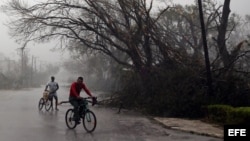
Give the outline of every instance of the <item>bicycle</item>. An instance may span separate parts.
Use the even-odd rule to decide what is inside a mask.
[[[88,104],[88,103],[92,103],[92,105],[95,105],[96,103],[96,98],[93,99],[93,102],[87,99],[92,99],[92,97],[85,97],[87,98],[82,98],[82,101],[79,107],[78,108],[79,113],[80,117],[80,119],[82,119],[83,126],[86,131],[89,132],[89,133],[94,131],[96,127],[97,122],[95,114],[89,109]],[[78,125],[74,115],[74,110],[75,109],[71,108],[67,110],[65,117],[66,124],[69,129],[73,129]]]
[[[53,104],[52,106],[53,102],[53,98],[50,98],[49,95],[49,91],[44,91],[43,95],[44,96],[40,98],[38,105],[38,109],[41,110],[42,110],[43,107],[45,107],[45,110],[48,111],[52,108]]]

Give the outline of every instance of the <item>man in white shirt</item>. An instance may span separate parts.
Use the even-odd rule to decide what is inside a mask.
[[[49,92],[49,98],[52,98],[52,100],[54,96],[55,99],[55,109],[58,110],[57,106],[58,104],[58,100],[57,91],[59,88],[59,86],[57,82],[55,82],[55,77],[53,76],[51,76],[51,81],[47,83],[45,87],[45,91],[47,91],[48,87],[49,89],[50,94]],[[53,106],[52,104],[52,108],[53,110]]]

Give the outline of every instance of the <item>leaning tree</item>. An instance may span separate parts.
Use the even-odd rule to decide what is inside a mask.
[[[131,70],[139,75],[139,79],[142,88],[145,92],[150,93],[150,79],[153,67],[159,64],[163,64],[180,62],[180,58],[182,58],[179,51],[171,47],[171,43],[161,38],[158,34],[161,30],[157,25],[159,18],[168,8],[168,7],[161,11],[161,13],[157,14],[152,10],[154,1],[142,0],[73,0],[49,0],[46,2],[41,2],[30,6],[21,0],[10,0],[3,8],[6,13],[13,19],[8,25],[10,29],[11,36],[15,37],[18,42],[28,42],[32,41],[39,42],[46,42],[55,39],[59,39],[61,47],[71,48],[72,43],[76,43],[80,44],[79,48],[84,48],[101,52],[107,55],[125,68]]]

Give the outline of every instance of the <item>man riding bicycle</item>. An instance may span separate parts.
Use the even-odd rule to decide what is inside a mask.
[[[72,83],[70,89],[69,97],[69,101],[74,108],[75,118],[77,124],[81,123],[80,122],[80,117],[79,113],[78,108],[83,99],[82,98],[80,95],[81,90],[83,89],[86,93],[88,95],[93,98],[94,101],[94,98],[89,90],[86,86],[84,82],[83,84],[83,77],[79,76],[81,77],[78,77],[77,81]]]

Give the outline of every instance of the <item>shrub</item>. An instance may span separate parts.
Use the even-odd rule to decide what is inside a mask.
[[[233,107],[229,105],[221,105],[217,104],[219,105],[211,105],[207,106],[207,116],[209,120],[209,121],[217,123],[222,125],[229,124],[250,124],[250,107]]]
[[[226,124],[230,121],[227,120],[230,118],[228,118],[230,114],[231,112],[232,114],[233,108],[234,107],[227,105],[211,105],[207,106],[207,112],[208,116],[207,114],[209,120],[217,123]]]
[[[233,114],[229,117],[232,118],[229,120],[233,122],[230,124],[245,124],[249,125],[250,123],[250,107],[236,107],[238,108],[234,108],[233,112],[230,114]]]

